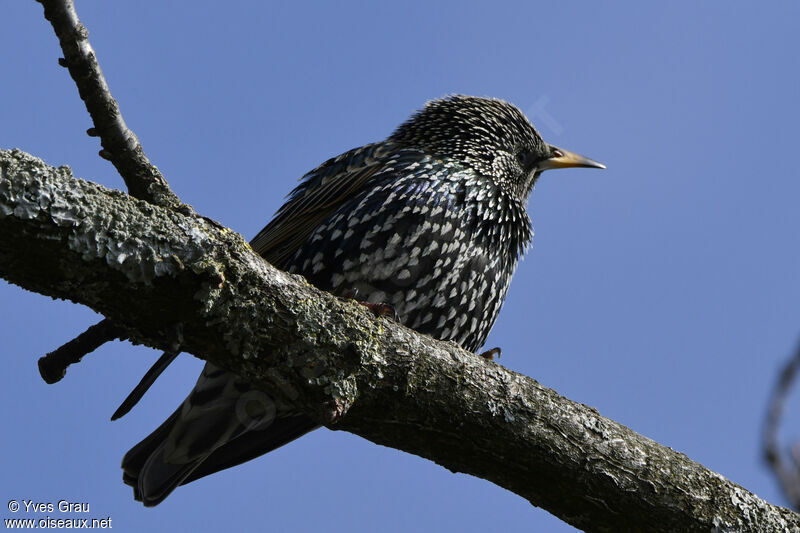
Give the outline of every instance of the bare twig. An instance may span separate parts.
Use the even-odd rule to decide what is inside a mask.
[[[800,367],[800,344],[796,351],[783,368],[773,391],[765,421],[763,441],[765,459],[774,472],[786,497],[794,508],[800,510],[800,443],[794,443],[786,454],[782,453],[779,441],[779,431],[781,419],[784,411],[785,403]]]
[[[91,327],[74,339],[42,357],[38,361],[39,372],[46,383],[52,384],[61,380],[64,376],[69,365],[80,362],[82,357],[92,352],[105,343],[122,337],[126,334],[122,329],[114,325],[111,321],[105,319]]]
[[[140,400],[147,391],[161,374],[181,352],[167,351],[162,354],[156,362],[147,372],[136,386],[112,415],[111,421],[117,420],[129,412]]]
[[[59,59],[59,64],[68,68],[94,124],[87,132],[91,136],[100,136],[102,148],[100,156],[111,161],[125,182],[131,196],[162,206],[179,206],[180,202],[156,167],[148,159],[137,137],[126,125],[116,100],[112,96],[88,38],[88,31],[79,20],[72,0],[38,0],[44,7],[44,16],[51,23],[60,43],[65,58]]]
[[[0,276],[27,289],[87,305],[127,328],[134,340],[162,350],[183,350],[238,374],[328,427],[352,432],[375,442],[425,457],[449,469],[484,478],[519,495],[585,531],[687,532],[700,531],[777,533],[800,530],[800,515],[771,504],[684,456],[598,414],[596,410],[563,397],[532,380],[449,344],[417,333],[389,319],[377,317],[354,301],[343,301],[265,263],[236,232],[214,226],[201,217],[150,206],[91,183],[75,179],[65,167],[55,169],[19,151],[0,152]],[[174,328],[163,324],[181,324],[177,342]]]
[[[125,182],[130,195],[154,204],[169,207],[181,207],[185,211],[190,210],[189,206],[182,206],[160,172],[148,159],[137,137],[126,125],[117,102],[112,96],[88,38],[88,31],[79,20],[72,0],[37,0],[43,5],[45,18],[51,23],[60,43],[64,56],[58,60],[60,66],[68,68],[94,124],[86,133],[90,136],[100,137],[102,148],[99,155],[113,164]],[[84,334],[39,360],[40,373],[47,383],[54,383],[63,377],[67,366],[80,361],[81,357],[98,348],[103,342],[86,343],[86,334],[99,332],[98,324]],[[148,388],[148,384],[140,384],[122,406],[128,411]],[[111,326],[105,320],[107,332]],[[100,338],[95,335],[93,341]]]

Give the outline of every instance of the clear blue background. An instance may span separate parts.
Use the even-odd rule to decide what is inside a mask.
[[[698,461],[774,503],[786,504],[760,458],[760,431],[769,390],[800,334],[798,113],[799,76],[796,3],[632,3],[360,3],[334,4],[243,2],[77,2],[113,93],[147,152],[185,202],[250,238],[264,225],[303,172],[352,147],[379,140],[427,100],[453,92],[507,98],[526,112],[548,141],[607,163],[608,171],[553,171],[540,180],[529,207],[536,230],[533,247],[522,263],[488,345],[503,347],[502,363]],[[129,416],[112,424],[109,415],[159,354],[146,348],[113,342],[87,358],[56,386],[42,383],[35,360],[100,319],[90,310],[1,284],[0,329],[3,371],[0,375],[0,518],[43,516],[5,511],[7,499],[89,502],[91,517],[111,516],[114,530],[410,531],[574,531],[546,512],[485,481],[451,473],[427,461],[339,432],[320,430],[268,456],[182,488],[156,509],[142,509],[122,483],[119,462],[125,451],[164,419],[192,386],[202,363],[184,354]],[[78,176],[123,189],[112,166],[95,155],[100,143],[83,133],[91,124],[68,73],[55,63],[61,51],[39,3],[3,2],[0,38],[0,146],[25,149],[54,165],[69,164]],[[787,414],[787,440],[800,432],[796,395]]]

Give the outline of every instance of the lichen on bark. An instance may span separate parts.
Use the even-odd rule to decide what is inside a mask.
[[[72,176],[66,167],[55,168],[17,150],[0,152],[0,276],[27,289],[89,306],[130,331],[134,341],[164,350],[181,349],[239,374],[331,428],[350,431],[376,442],[425,457],[451,470],[479,476],[516,493],[585,531],[740,531],[779,532],[800,530],[798,514],[773,506],[699,464],[598,414],[595,409],[569,400],[528,378],[448,344],[419,334],[388,319],[375,317],[361,306],[315,289],[301,278],[273,268],[260,258],[240,235],[190,211],[157,206]]]

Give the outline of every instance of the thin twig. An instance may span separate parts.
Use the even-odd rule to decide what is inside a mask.
[[[129,192],[133,196],[157,205],[172,207],[181,206],[178,197],[172,192],[163,176],[147,157],[137,137],[126,125],[117,102],[112,96],[88,38],[88,31],[79,20],[72,0],[38,0],[43,5],[45,18],[51,23],[60,43],[64,56],[58,60],[60,66],[68,68],[95,126],[87,130],[87,135],[99,137],[103,148],[99,155],[113,164],[125,182]],[[47,383],[57,382],[63,377],[67,367],[102,345],[100,333],[109,334],[106,340],[112,340],[119,335],[110,335],[114,327],[107,321],[103,321],[80,336],[39,360],[40,373]]]
[[[780,423],[784,410],[785,403],[800,366],[800,344],[795,353],[782,369],[771,398],[764,426],[764,438],[763,442],[765,459],[774,472],[779,481],[785,495],[795,509],[800,510],[800,464],[798,464],[798,443],[793,444],[786,458],[781,452],[778,435]]]
[[[129,412],[141,399],[155,381],[177,356],[181,352],[175,351],[165,351],[156,362],[147,372],[136,386],[112,415],[111,421],[117,420]]]
[[[137,137],[126,125],[116,100],[112,96],[88,38],[88,31],[79,20],[72,0],[38,0],[44,7],[44,16],[51,23],[60,43],[65,58],[59,59],[59,64],[68,68],[94,124],[87,132],[91,136],[99,136],[103,148],[99,153],[101,157],[111,161],[125,182],[130,195],[157,205],[172,207],[180,205],[178,197],[172,192],[163,176],[147,157]]]
[[[40,358],[38,362],[40,374],[46,383],[52,384],[61,380],[64,376],[69,365],[80,362],[82,357],[92,352],[105,343],[124,336],[126,332],[105,318],[100,322],[90,327],[84,332],[64,345]]]

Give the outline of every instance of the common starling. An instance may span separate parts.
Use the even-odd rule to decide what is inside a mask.
[[[252,248],[276,267],[302,275],[318,288],[339,294],[357,290],[358,299],[370,304],[390,304],[405,325],[436,338],[453,341],[473,352],[483,345],[501,307],[513,273],[533,234],[525,204],[539,176],[546,169],[573,167],[605,167],[594,161],[546,143],[519,109],[501,100],[463,96],[453,96],[432,101],[402,124],[387,140],[347,151],[306,174],[273,219],[251,242]],[[314,421],[254,389],[242,378],[208,363],[187,399],[158,429],[129,451],[123,459],[124,481],[134,488],[134,497],[148,506],[156,505],[181,485],[264,454],[318,427]]]

